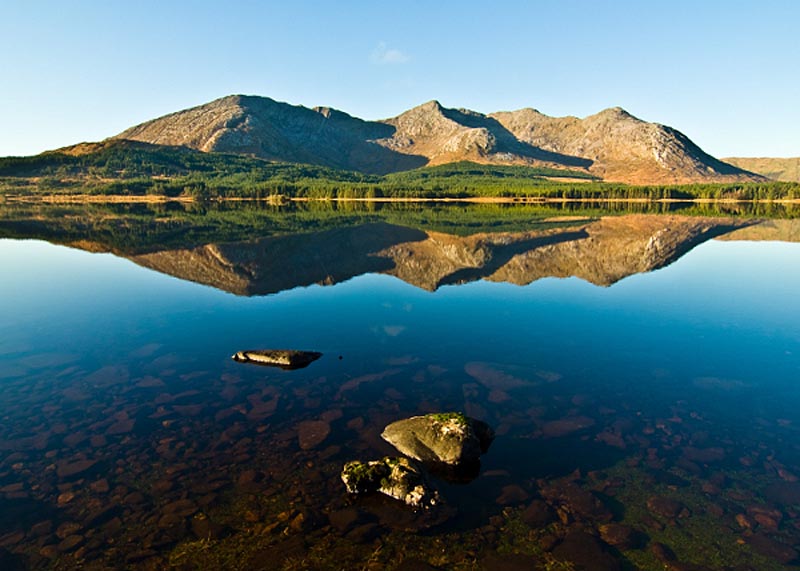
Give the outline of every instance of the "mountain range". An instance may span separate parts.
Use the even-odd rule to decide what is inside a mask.
[[[786,158],[768,158],[762,157],[756,158],[733,157],[722,159],[723,161],[748,171],[760,174],[770,179],[787,182],[800,182],[800,157]]]
[[[446,108],[433,100],[387,120],[367,121],[328,107],[307,108],[257,96],[233,95],[146,122],[126,130],[111,139],[137,141],[157,145],[182,146],[206,152],[236,153],[280,162],[302,163],[376,174],[381,174],[462,161],[493,164],[542,166],[592,174],[607,181],[637,184],[679,184],[697,182],[761,181],[765,178],[709,156],[680,131],[664,125],[642,121],[620,108],[610,108],[582,119],[574,117],[551,117],[529,108],[513,111],[484,114],[469,110]]]

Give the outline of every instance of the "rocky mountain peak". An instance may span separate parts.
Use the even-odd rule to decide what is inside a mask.
[[[434,99],[394,117],[381,121],[365,121],[329,107],[307,108],[252,95],[230,95],[200,106],[170,114],[128,129],[115,138],[162,145],[180,145],[200,150],[246,154],[276,161],[299,162],[373,173],[384,173],[465,160],[487,163],[514,164],[584,170],[608,180],[632,183],[682,183],[689,182],[762,180],[758,176],[714,159],[677,130],[638,119],[620,107],[613,107],[582,119],[575,117],[550,117],[530,108],[488,115],[467,109],[449,109]]]
[[[438,100],[431,100],[418,106],[412,109],[417,109],[421,111],[436,112],[441,112],[444,108]]]
[[[617,106],[605,109],[596,114],[594,117],[600,117],[615,120],[620,120],[631,119],[636,121],[643,122],[641,120],[635,117],[629,113],[621,107]]]

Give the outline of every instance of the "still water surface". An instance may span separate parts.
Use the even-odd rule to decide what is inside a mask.
[[[800,535],[800,425],[798,380],[800,371],[800,243],[707,240],[665,267],[599,286],[577,278],[541,278],[527,285],[480,280],[426,290],[391,275],[369,272],[332,285],[304,286],[250,298],[162,274],[108,253],[92,253],[36,240],[0,240],[0,556],[7,567],[280,568],[530,569],[778,569],[795,569]],[[387,424],[413,414],[459,410],[492,424],[498,434],[473,481],[457,483],[436,479],[448,507],[440,515],[417,514],[388,498],[348,498],[338,475],[344,462],[397,453],[378,436]],[[304,370],[283,371],[234,363],[229,356],[237,350],[274,347],[322,351],[325,356]],[[303,435],[309,420],[322,421],[323,434]]]

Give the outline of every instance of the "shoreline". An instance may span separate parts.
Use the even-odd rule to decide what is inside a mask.
[[[232,197],[209,199],[209,203],[243,202],[266,203],[278,206],[294,202],[388,203],[430,203],[520,204],[591,203],[613,203],[670,204],[674,203],[701,204],[800,204],[800,199],[747,200],[733,199],[708,199],[704,198],[688,199],[609,198],[562,198],[529,196],[511,197],[455,197],[421,198],[410,197],[340,198],[281,197],[264,198]],[[80,204],[106,204],[113,203],[126,204],[201,203],[192,197],[185,196],[171,197],[152,195],[89,195],[85,194],[71,195],[55,195],[38,196],[26,195],[15,196],[11,195],[0,196],[0,205],[11,203]]]

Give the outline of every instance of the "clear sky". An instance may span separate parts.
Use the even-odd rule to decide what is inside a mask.
[[[800,2],[795,0],[547,1],[340,1],[334,2],[229,0],[224,2],[164,0],[3,0],[0,18],[0,156],[30,154],[82,141],[101,140],[139,122],[235,93],[263,95],[296,104],[331,106],[366,119],[386,118],[434,98],[449,107],[464,107],[483,112],[533,107],[547,114],[585,116],[612,106],[622,106],[637,117],[677,127],[714,156],[800,156]]]

